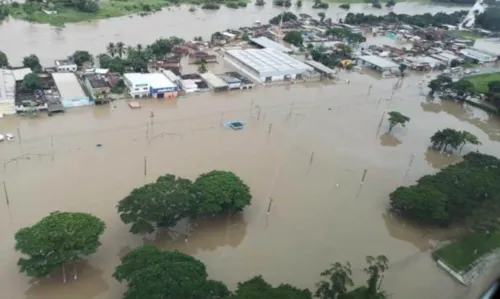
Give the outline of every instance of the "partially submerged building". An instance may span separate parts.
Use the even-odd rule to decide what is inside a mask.
[[[208,84],[211,89],[216,92],[225,91],[227,91],[229,88],[228,84],[225,81],[214,74],[210,72],[200,74],[200,75]]]
[[[7,69],[0,69],[0,115],[7,115],[16,113],[15,104],[15,91],[16,81],[11,71]]]
[[[89,97],[84,91],[78,79],[74,73],[64,72],[59,73],[52,73],[53,79],[59,93],[61,102],[64,108],[78,107],[83,106],[88,106],[92,104],[92,103]]]
[[[284,53],[272,48],[267,48],[265,49],[229,50],[225,53],[225,59],[238,69],[258,82],[265,83],[270,83],[278,81],[291,81],[303,79],[303,75],[314,70],[312,67]]]
[[[182,89],[187,93],[199,92],[208,91],[210,90],[210,88],[205,80],[198,74],[185,74],[180,76],[181,79],[180,82]]]
[[[162,73],[125,73],[124,76],[124,83],[128,88],[131,96],[135,98],[140,97],[146,97],[151,96],[158,99],[165,98],[173,98],[178,96],[178,86],[172,82]]]
[[[378,71],[382,73],[382,75],[388,75],[393,73],[398,70],[399,66],[398,64],[388,59],[374,55],[366,55],[358,57],[358,60],[362,66],[367,66]]]
[[[95,99],[101,96],[103,96],[110,93],[111,89],[108,85],[106,81],[105,76],[100,74],[95,73],[93,74],[87,74],[83,76],[84,80],[85,88],[86,86],[87,90],[93,99]]]
[[[54,61],[55,67],[57,72],[76,72],[77,70],[77,64],[72,61],[68,59],[65,59],[61,60],[56,60]]]

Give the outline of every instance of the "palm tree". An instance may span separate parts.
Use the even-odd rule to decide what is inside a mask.
[[[116,45],[116,51],[119,57],[122,58],[123,55],[125,51],[123,50],[125,50],[125,46],[123,42],[118,42]]]
[[[137,44],[136,48],[139,54],[140,53],[141,53],[143,49],[143,48],[142,44]]]
[[[207,68],[206,67],[207,61],[205,59],[201,59],[196,62],[197,66],[198,64],[198,69],[199,73],[205,73],[207,72]]]
[[[126,52],[127,56],[129,57],[135,53],[136,49],[135,49],[131,46],[129,46],[123,51]]]
[[[108,52],[110,56],[114,57],[114,56],[116,53],[116,47],[114,43],[110,42],[107,47],[107,52]]]

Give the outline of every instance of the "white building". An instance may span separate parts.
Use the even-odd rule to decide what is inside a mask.
[[[16,81],[11,71],[7,69],[0,69],[0,115],[16,114],[15,105],[15,87]]]
[[[177,97],[179,88],[176,84],[171,81],[162,73],[128,73],[124,75],[124,84],[128,87],[131,97],[145,97],[152,96],[155,98],[170,98]]]
[[[54,61],[57,72],[76,72],[77,70],[77,65],[74,63],[68,60],[56,60]]]
[[[278,81],[292,81],[296,79],[302,79],[303,74],[314,71],[312,67],[284,53],[272,48],[268,48],[264,49],[230,50],[224,55],[225,59],[241,71],[258,82],[267,83]]]
[[[64,108],[87,106],[91,105],[92,103],[89,97],[85,93],[78,79],[74,73],[67,72],[65,73],[51,73],[59,93],[62,104]]]
[[[485,63],[492,62],[496,60],[496,56],[491,55],[481,52],[471,49],[463,49],[459,52],[464,56],[479,61],[479,63]]]

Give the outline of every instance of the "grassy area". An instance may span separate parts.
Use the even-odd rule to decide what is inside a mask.
[[[453,269],[458,272],[465,270],[477,259],[495,249],[500,248],[500,233],[489,235],[471,233],[460,239],[443,247],[440,248],[434,252],[435,256],[440,259]]]
[[[149,14],[158,11],[167,6],[175,5],[178,3],[162,0],[112,0],[100,2],[100,8],[98,12],[94,13],[87,13],[78,11],[70,7],[61,8],[57,8],[57,14],[50,15],[40,11],[41,6],[33,5],[31,8],[32,13],[27,13],[23,5],[11,5],[10,9],[10,13],[12,17],[36,23],[43,23],[57,26],[61,26],[67,23],[81,22],[122,16],[139,13]],[[234,4],[234,8],[246,6],[247,1],[243,0],[227,0],[225,4]],[[183,0],[179,2],[186,4],[191,4],[198,5],[203,3],[203,0]]]
[[[462,31],[454,31],[457,35],[458,36],[465,39],[475,39],[482,38],[482,36],[478,33],[470,31],[460,30]]]
[[[500,81],[500,72],[496,73],[493,73],[476,75],[467,77],[467,78],[470,82],[474,84],[475,87],[475,91],[480,93],[484,93],[488,92],[488,83],[494,81]]]

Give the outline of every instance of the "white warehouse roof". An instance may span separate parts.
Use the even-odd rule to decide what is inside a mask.
[[[228,86],[228,84],[223,80],[212,73],[211,72],[201,73],[200,75],[208,84],[214,88],[223,88]]]
[[[260,36],[262,37],[252,38],[251,37],[250,41],[264,48],[272,48],[282,52],[286,53],[291,51],[292,50],[266,37]]]
[[[230,50],[226,52],[231,56],[250,69],[261,77],[278,76],[297,74],[313,70],[313,68],[298,60],[284,53],[272,48],[267,48],[265,49]]]
[[[382,69],[388,69],[395,68],[399,67],[399,65],[392,61],[375,55],[364,55],[366,56],[361,56],[358,58]]]
[[[83,90],[75,74],[73,73],[61,73],[57,72],[52,74],[52,76],[56,85],[60,95],[63,100],[66,99],[66,100],[78,98],[87,98],[87,96]]]

